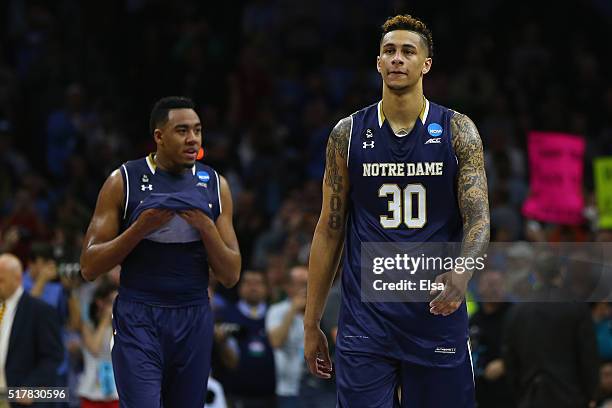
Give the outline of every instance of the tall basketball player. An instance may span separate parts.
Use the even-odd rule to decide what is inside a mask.
[[[343,119],[335,126],[329,138],[323,187],[323,206],[312,244],[305,321],[305,358],[312,374],[329,379],[332,369],[326,339],[318,326],[332,280],[344,253],[342,268],[342,303],[338,330],[335,366],[339,407],[391,407],[400,406],[422,408],[445,407],[474,407],[474,386],[468,344],[468,320],[464,298],[471,271],[461,273],[453,269],[437,276],[435,281],[444,287],[431,302],[361,302],[361,244],[368,242],[462,242],[461,256],[477,257],[483,254],[489,240],[489,218],[487,188],[481,139],[473,122],[466,116],[427,100],[423,93],[423,77],[431,68],[433,52],[432,36],[424,23],[408,15],[397,15],[383,24],[377,66],[382,79],[382,100]],[[374,168],[378,171],[365,172],[365,168]]]

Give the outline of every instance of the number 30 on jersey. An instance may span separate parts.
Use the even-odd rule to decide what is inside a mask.
[[[392,213],[392,216],[384,215],[380,215],[380,222],[383,228],[389,229],[398,228],[402,222],[409,228],[422,228],[426,223],[426,192],[425,187],[421,184],[409,184],[402,190],[398,184],[383,184],[379,189],[378,196],[385,198],[390,196],[388,203],[388,211]],[[413,208],[413,202],[416,195],[416,212]]]

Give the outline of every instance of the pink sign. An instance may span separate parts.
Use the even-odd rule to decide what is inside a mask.
[[[528,136],[528,146],[530,169],[530,193],[522,208],[523,216],[537,220],[547,222],[570,225],[582,224],[583,220],[583,211],[584,201],[582,193],[583,161],[585,142],[583,138],[577,135],[549,132],[541,132],[531,131]]]

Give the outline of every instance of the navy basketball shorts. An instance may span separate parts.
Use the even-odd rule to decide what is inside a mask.
[[[474,380],[469,350],[466,354],[465,360],[456,367],[444,368],[423,366],[392,359],[379,355],[336,350],[335,365],[338,399],[337,408],[393,408],[397,407],[408,408],[475,408]],[[401,386],[401,406],[398,390]]]
[[[208,305],[199,305],[180,307],[159,307],[123,300],[117,297],[113,309],[113,333],[112,360],[116,384],[121,408],[202,408],[205,402],[210,365],[213,336],[213,326],[212,311]]]

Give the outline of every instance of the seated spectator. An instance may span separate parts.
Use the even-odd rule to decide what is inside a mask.
[[[266,303],[267,289],[265,276],[262,271],[248,270],[243,273],[238,289],[239,300],[236,304],[227,307],[220,318],[225,323],[221,326],[230,334],[238,353],[238,366],[225,371],[224,387],[228,397],[235,407],[250,408],[265,408],[274,407],[276,403],[275,388],[275,370],[273,353],[265,331],[265,319],[268,308]]]

